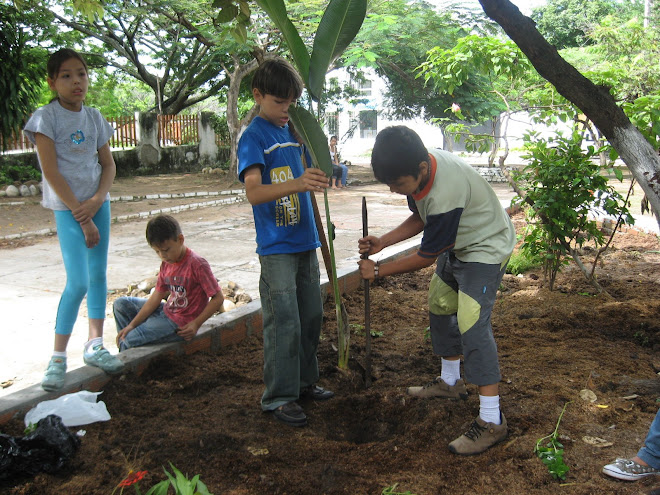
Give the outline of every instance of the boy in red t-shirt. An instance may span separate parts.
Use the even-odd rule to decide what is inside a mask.
[[[224,297],[207,261],[185,246],[184,239],[179,223],[170,215],[159,215],[148,222],[146,230],[147,242],[156,252],[162,260],[156,286],[149,298],[121,297],[114,302],[113,311],[118,333],[116,341],[120,351],[139,346],[192,339],[202,324],[222,307]]]

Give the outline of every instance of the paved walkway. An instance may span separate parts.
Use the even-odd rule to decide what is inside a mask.
[[[11,381],[12,385],[0,390],[0,398],[40,382],[44,368],[52,352],[54,319],[60,294],[64,284],[64,273],[56,237],[47,237],[31,246],[3,251],[0,261],[0,312],[3,316],[3,344],[0,348],[0,383]],[[214,206],[173,213],[181,223],[186,237],[186,244],[208,260],[216,276],[224,286],[229,280],[238,283],[254,299],[258,298],[259,263],[255,251],[255,235],[250,204],[243,202],[233,204]],[[385,185],[373,183],[352,186],[345,190],[328,191],[328,199],[337,238],[334,245],[338,270],[354,267],[358,259],[356,242],[362,235],[361,205],[363,196],[367,198],[370,234],[381,235],[402,222],[409,214],[405,198],[391,193]],[[116,223],[112,227],[108,269],[109,290],[123,289],[156,274],[159,266],[159,260],[143,239],[148,215],[138,220]],[[70,371],[83,366],[82,349],[87,336],[86,310],[84,301],[68,349]],[[116,330],[109,305],[105,329],[105,345],[115,353]],[[503,204],[508,206],[514,194],[506,184],[493,184]],[[657,232],[657,224],[653,217],[646,216],[643,227]],[[324,194],[317,194],[317,201],[325,224]],[[393,246],[378,256],[386,256],[397,250]],[[321,279],[327,279],[324,266]]]
[[[0,348],[0,382],[13,381],[12,385],[0,390],[1,397],[40,382],[53,345],[53,323],[65,277],[57,239],[50,235],[27,247],[3,250],[0,262],[0,314],[4,316],[3,344]],[[256,253],[255,234],[251,206],[245,201],[233,204],[207,207],[173,213],[182,225],[187,245],[206,258],[223,286],[228,281],[236,282],[254,299],[258,298],[258,282],[260,267]],[[332,219],[336,229],[335,254],[339,269],[353,267],[357,261],[357,240],[362,234],[361,207],[362,196],[367,197],[370,233],[378,235],[399,224],[409,213],[405,198],[390,193],[386,185],[372,184],[352,186],[344,190],[327,192]],[[140,219],[112,224],[108,269],[108,290],[124,289],[156,274],[160,263],[157,257],[143,239],[148,216]],[[83,366],[82,349],[87,337],[86,305],[84,301],[68,347],[69,370]],[[109,304],[105,328],[104,343],[111,352],[116,352],[116,329]],[[325,225],[325,210],[323,194],[318,194],[316,199]],[[325,269],[322,265],[322,279],[327,279]]]

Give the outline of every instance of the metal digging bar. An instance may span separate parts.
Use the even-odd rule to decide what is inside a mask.
[[[371,341],[370,318],[370,284],[369,280],[365,279],[363,280],[364,288],[365,323],[365,388],[369,388],[371,385]],[[364,237],[368,236],[368,219],[366,199],[363,195],[362,200],[362,214],[363,236]],[[368,254],[366,253],[361,256],[365,259],[368,259]]]

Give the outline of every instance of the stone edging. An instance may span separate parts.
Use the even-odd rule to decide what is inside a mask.
[[[111,203],[118,202],[128,202],[153,199],[178,199],[221,196],[232,196],[227,198],[207,201],[151,210],[127,215],[120,215],[111,219],[111,223],[117,223],[137,219],[147,218],[164,213],[177,213],[181,211],[192,210],[212,206],[225,205],[239,203],[243,202],[246,198],[244,189],[216,192],[199,192],[171,194],[157,194],[137,196],[121,196],[111,198]],[[12,240],[30,237],[52,235],[56,235],[56,227],[35,231],[18,233],[4,236],[0,236],[0,240]]]
[[[199,351],[215,351],[240,342],[252,335],[260,336],[262,332],[262,317],[260,300],[256,300],[225,313],[211,317],[200,329],[197,336],[191,342],[180,342],[141,347],[129,349],[119,354],[127,369],[126,379],[131,379],[130,373],[141,374],[146,370],[151,360],[161,355],[186,356]],[[67,372],[64,388],[57,392],[45,392],[38,383],[3,397],[0,406],[0,426],[15,418],[20,418],[39,402],[82,390],[99,391],[114,378],[98,368],[86,366]],[[361,286],[362,282],[358,268],[338,269],[338,282],[341,293],[352,293]],[[410,241],[401,246],[399,250],[381,260],[385,262],[404,256],[417,250],[419,246],[419,241]],[[328,297],[332,297],[329,281],[322,282],[322,290]]]

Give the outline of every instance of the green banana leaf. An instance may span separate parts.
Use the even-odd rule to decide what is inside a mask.
[[[314,115],[304,108],[292,104],[289,108],[289,117],[294,125],[295,129],[307,147],[312,157],[313,163],[317,166],[330,177],[332,174],[332,165],[327,137],[325,135]]]
[[[366,14],[367,0],[331,0],[327,7],[318,27],[315,36],[309,70],[308,90],[314,100],[319,101],[322,92],[326,74],[333,61],[342,53],[355,37],[360,29]]]
[[[264,10],[282,33],[292,56],[297,69],[304,81],[306,86],[309,87],[309,75],[310,57],[306,47],[295,27],[288,18],[286,9],[283,0],[257,0],[257,4]]]

